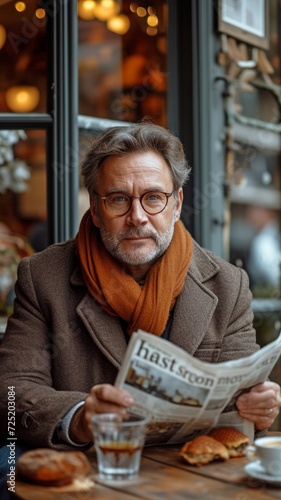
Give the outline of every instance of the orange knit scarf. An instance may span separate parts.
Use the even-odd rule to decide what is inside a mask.
[[[176,222],[173,238],[167,250],[159,260],[152,266],[147,275],[143,288],[122,269],[115,259],[105,250],[101,240],[99,231],[92,222],[90,210],[88,210],[82,219],[76,241],[84,278],[89,291],[96,300],[108,314],[120,317],[128,323],[128,333],[130,334],[139,328],[159,336],[163,333],[171,310],[178,296],[183,288],[187,272],[190,264],[192,253],[192,239],[189,233],[180,221]]]

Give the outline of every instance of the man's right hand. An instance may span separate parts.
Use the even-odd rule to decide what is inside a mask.
[[[127,410],[134,403],[132,396],[127,392],[119,388],[109,384],[100,384],[92,387],[89,394],[85,400],[85,404],[79,408],[73,417],[70,425],[69,434],[72,441],[78,444],[81,443],[88,443],[93,441],[93,436],[91,419],[94,414],[103,413],[117,413],[126,414]]]

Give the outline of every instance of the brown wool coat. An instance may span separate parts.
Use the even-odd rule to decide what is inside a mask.
[[[108,316],[97,304],[87,291],[76,254],[75,240],[51,246],[44,251],[22,260],[19,266],[14,312],[10,319],[0,350],[1,381],[0,388],[0,429],[7,429],[7,394],[9,386],[14,386],[16,395],[16,434],[18,440],[34,447],[53,446],[52,438],[60,420],[74,404],[84,399],[92,386],[96,384],[114,382],[126,349],[126,341],[118,319]],[[214,363],[245,356],[258,349],[252,324],[251,298],[246,273],[230,264],[194,243],[194,251],[184,288],[177,300],[170,337],[170,341],[202,360]],[[55,445],[66,449],[68,445]]]

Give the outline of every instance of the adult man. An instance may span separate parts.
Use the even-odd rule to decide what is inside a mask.
[[[179,220],[183,198],[182,184],[187,180],[189,172],[181,143],[174,135],[159,126],[143,123],[109,130],[95,140],[82,165],[82,172],[90,197],[90,209],[83,218],[76,239],[52,246],[42,252],[22,261],[19,267],[14,313],[10,319],[1,350],[1,428],[6,429],[8,387],[13,386],[16,394],[16,434],[18,441],[28,446],[67,448],[71,446],[85,446],[92,441],[89,418],[95,413],[118,411],[123,413],[133,402],[131,396],[113,385],[132,332],[140,328],[156,335],[162,335],[204,361],[215,362],[242,357],[258,349],[252,324],[251,300],[246,273],[198,246]],[[258,431],[270,426],[278,414],[281,400],[279,385],[266,381],[238,399],[237,407],[241,416],[254,422]]]

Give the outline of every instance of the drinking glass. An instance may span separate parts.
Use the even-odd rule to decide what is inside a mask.
[[[141,455],[145,440],[146,425],[148,420],[144,417],[131,415],[126,420],[119,414],[98,414],[93,416],[92,421],[93,425],[94,441],[98,464],[98,475],[100,479],[107,481],[131,480],[137,478],[139,473]]]

